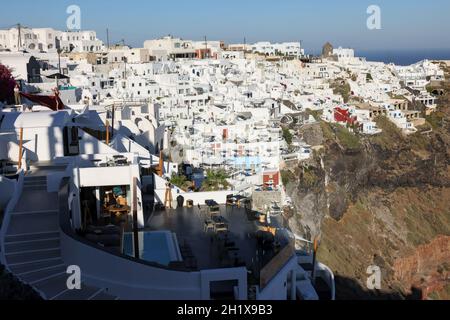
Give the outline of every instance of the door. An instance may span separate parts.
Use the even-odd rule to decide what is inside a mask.
[[[65,126],[63,136],[64,134],[64,155],[67,156],[74,156],[79,155],[79,145],[78,128],[76,127],[66,127]]]

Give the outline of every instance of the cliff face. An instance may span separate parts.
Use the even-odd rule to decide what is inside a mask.
[[[445,291],[448,284],[445,274],[450,258],[448,245],[450,230],[450,107],[442,107],[437,114],[428,120],[434,125],[433,131],[429,133],[430,125],[421,132],[406,137],[384,117],[376,120],[383,133],[373,137],[358,137],[351,134],[344,128],[323,123],[301,129],[300,133],[309,143],[322,142],[323,148],[316,152],[310,161],[284,174],[287,179],[287,191],[293,200],[296,213],[290,221],[291,228],[298,233],[311,238],[320,234],[321,242],[319,258],[334,270],[338,278],[337,296],[341,298],[370,298],[377,297],[404,298],[411,294],[411,287],[419,289],[425,294],[432,294],[432,287]],[[367,266],[378,265],[382,271],[382,292],[370,292],[366,290]]]
[[[439,236],[428,244],[419,246],[412,254],[403,258],[399,258],[394,261],[393,269],[395,278],[402,283],[411,283],[413,286],[421,288],[423,297],[427,297],[435,293],[439,294],[448,288],[450,284],[449,280],[450,274],[450,236]]]

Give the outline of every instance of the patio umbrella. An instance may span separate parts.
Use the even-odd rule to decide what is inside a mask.
[[[69,79],[71,78],[67,76],[58,72],[59,73],[56,73],[46,76],[47,78],[52,79]]]

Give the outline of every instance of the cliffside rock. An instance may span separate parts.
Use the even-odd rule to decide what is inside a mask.
[[[421,270],[414,267],[414,259],[430,246],[442,236],[450,236],[450,145],[450,107],[443,107],[438,111],[442,120],[432,133],[425,135],[418,133],[405,137],[387,118],[378,118],[378,125],[384,133],[372,137],[352,135],[347,129],[320,122],[320,133],[317,126],[304,128],[303,136],[316,143],[323,139],[324,149],[315,153],[314,157],[294,170],[296,178],[289,181],[286,191],[293,201],[296,212],[289,225],[302,236],[312,238],[320,234],[322,239],[319,258],[338,274],[338,295],[342,298],[358,298],[358,294],[368,298],[378,297],[401,298],[421,298],[423,294],[418,291],[434,286],[429,283],[436,283],[436,271],[420,277]],[[365,289],[367,276],[366,271],[369,265],[379,265],[383,274],[383,292],[369,292]],[[431,254],[429,264],[423,265],[419,257],[416,263],[435,270],[442,262],[443,257]],[[406,269],[409,276],[403,277],[398,268],[404,263]],[[445,290],[445,286],[434,285],[438,290]],[[312,136],[318,134],[318,140],[314,140]]]

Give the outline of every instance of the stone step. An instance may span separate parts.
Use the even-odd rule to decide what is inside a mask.
[[[24,180],[23,186],[25,187],[36,186],[47,186],[47,181],[46,179],[44,180]]]
[[[58,238],[60,235],[59,231],[57,232],[48,232],[32,233],[16,235],[7,235],[5,238],[5,244],[8,243],[15,242],[13,243],[22,242],[26,242],[38,240],[43,240],[55,238]]]
[[[16,216],[34,215],[41,214],[57,214],[58,212],[58,210],[29,210],[31,211],[27,211],[19,212],[21,211],[11,212],[11,215]]]
[[[42,188],[46,189],[47,188],[47,184],[44,182],[36,182],[32,183],[25,183],[23,184],[23,188],[28,188],[26,189],[35,188]]]
[[[11,217],[11,219],[7,233],[7,235],[24,234],[30,233],[45,232],[55,232],[59,231],[58,212],[55,211],[51,212],[45,212],[43,211],[38,213],[28,212],[31,214],[20,214],[23,213],[28,213],[26,212],[15,212]]]
[[[17,252],[37,250],[47,249],[54,248],[58,248],[60,245],[60,241],[59,237],[57,238],[31,241],[14,243],[5,243],[5,254],[12,254]]]
[[[47,189],[37,190],[32,190],[28,188],[25,188],[22,193],[18,202],[16,206],[13,210],[15,212],[40,211],[47,210],[58,210],[57,193],[51,193],[47,192]]]
[[[68,290],[67,285],[67,280],[69,276],[68,274],[62,274],[54,277],[37,282],[33,284],[33,287],[43,295],[45,299],[49,300],[63,293]]]
[[[102,291],[101,289],[94,287],[89,286],[84,283],[81,283],[81,289],[79,290],[76,289],[72,290],[68,290],[63,293],[60,295],[54,298],[54,300],[87,300],[94,296],[98,293]]]
[[[6,267],[21,281],[32,286],[44,299],[53,300],[113,300],[117,298],[106,290],[82,283],[81,290],[68,290],[67,281],[70,276],[67,272],[67,267],[61,256],[58,203],[58,194],[47,192],[47,175],[49,170],[58,171],[64,170],[66,165],[59,166],[52,163],[37,163],[32,166],[31,172],[25,177],[23,191],[16,206],[11,214],[11,219],[4,240]]]
[[[31,252],[27,252],[10,254],[5,254],[6,262],[10,265],[14,265],[28,263],[44,261],[51,259],[60,258],[61,256],[60,248],[53,248],[55,249],[44,250]]]
[[[60,274],[66,273],[67,267],[64,265],[57,265],[59,266],[55,266],[43,269],[17,276],[22,281],[31,285],[35,282],[41,281],[55,275]]]
[[[15,265],[9,266],[9,269],[15,274],[20,276],[30,272],[34,272],[39,270],[64,264],[63,260],[60,257],[52,259],[49,259],[45,261],[36,262],[32,262]]]
[[[35,182],[47,182],[47,176],[32,176],[28,175],[24,177],[24,183]]]

